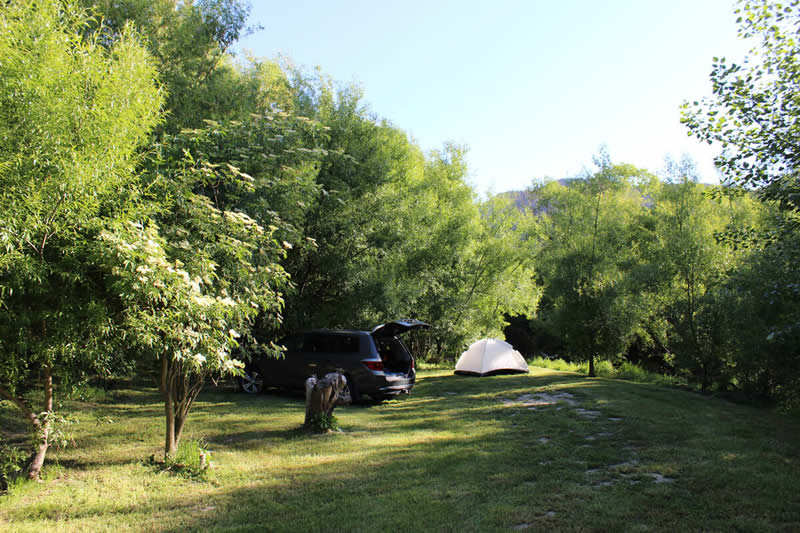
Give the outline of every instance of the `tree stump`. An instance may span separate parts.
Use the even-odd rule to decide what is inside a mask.
[[[333,413],[341,392],[347,387],[347,381],[344,375],[339,372],[332,372],[319,379],[314,376],[309,377],[305,382],[306,406],[304,426],[321,431],[327,431],[336,427],[335,419]]]

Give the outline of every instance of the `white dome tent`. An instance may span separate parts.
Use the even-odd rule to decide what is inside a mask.
[[[528,367],[522,355],[506,342],[495,339],[482,339],[472,344],[460,357],[455,368],[455,374],[478,376],[513,373],[528,373]]]

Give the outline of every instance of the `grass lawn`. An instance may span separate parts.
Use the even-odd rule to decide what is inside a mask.
[[[534,368],[529,376],[457,377],[449,371],[421,371],[413,395],[379,405],[342,407],[336,412],[344,432],[313,436],[299,431],[305,413],[302,397],[276,394],[256,396],[217,390],[202,393],[190,416],[184,438],[205,438],[213,452],[215,466],[209,482],[198,482],[155,471],[143,460],[162,451],[163,408],[154,389],[118,389],[94,404],[75,404],[80,422],[74,434],[79,447],[50,452],[44,483],[18,485],[11,495],[0,498],[0,531],[394,531],[800,531],[799,419],[678,390]],[[114,419],[111,425],[95,423],[99,416]]]

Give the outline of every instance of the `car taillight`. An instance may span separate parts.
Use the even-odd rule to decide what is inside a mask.
[[[384,369],[383,362],[379,360],[380,361],[376,361],[369,360],[365,361],[362,361],[364,365],[368,367],[370,370],[375,371],[383,371]]]
[[[411,369],[414,370],[415,370],[415,362],[413,358],[411,360]]]

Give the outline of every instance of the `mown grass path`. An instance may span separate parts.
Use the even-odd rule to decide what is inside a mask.
[[[351,406],[336,411],[345,432],[312,436],[297,430],[303,420],[303,398],[278,394],[254,396],[218,391],[204,392],[190,418],[187,437],[205,437],[214,452],[213,482],[201,483],[152,472],[142,461],[160,450],[163,423],[158,395],[151,389],[121,390],[104,402],[80,405],[79,448],[58,451],[51,458],[59,461],[44,483],[25,485],[0,501],[1,531],[460,531],[800,531],[799,421],[794,418],[674,389],[575,375],[536,368],[530,375],[467,379],[444,371],[422,371],[412,396],[374,406]],[[95,425],[97,416],[113,418],[113,425]]]

